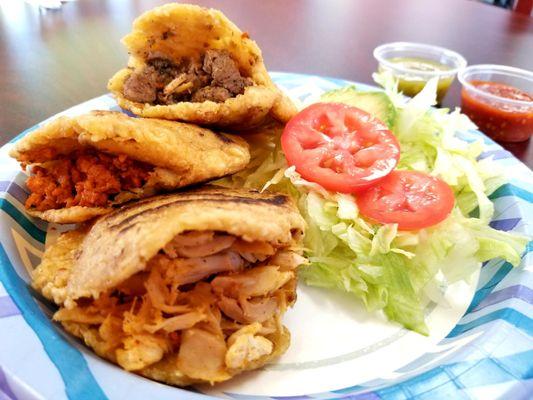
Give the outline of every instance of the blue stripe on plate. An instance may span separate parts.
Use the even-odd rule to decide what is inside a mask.
[[[16,305],[11,298],[12,297],[7,296],[3,296],[1,297],[0,298],[0,318],[4,318],[9,317],[20,314],[20,311]]]
[[[498,149],[494,150],[490,150],[482,153],[478,158],[479,160],[482,159],[493,156],[493,160],[495,160],[509,158],[513,157],[511,153],[508,151],[501,149]]]
[[[66,395],[69,399],[84,400],[91,400],[108,399],[93,376],[82,354],[59,334],[36,303],[28,290],[27,285],[17,274],[6,253],[4,248],[0,243],[0,279],[8,293],[22,312],[22,316],[40,340],[47,355],[57,368],[65,384]]]
[[[358,400],[381,400],[382,398],[377,393],[373,392],[367,392],[365,393],[359,394],[342,397],[343,399]]]
[[[360,400],[389,399],[393,400],[414,399],[459,399],[463,398],[470,399],[462,389],[490,385],[517,380],[525,380],[533,378],[533,371],[530,367],[530,361],[533,356],[533,350],[498,358],[486,358],[478,360],[459,362],[438,366],[400,383],[380,389],[359,394],[350,394],[346,391],[334,391],[334,393],[343,393],[347,394],[338,398]],[[360,385],[350,389],[364,389]]]
[[[13,392],[1,367],[0,368],[0,400],[17,400],[17,398]]]
[[[240,400],[272,400],[272,397],[267,396],[251,395],[243,395],[235,393],[223,393],[233,399]]]
[[[496,320],[503,320],[521,330],[531,336],[533,336],[533,320],[527,316],[516,310],[511,308],[503,308],[498,310],[464,324],[458,324],[447,336],[447,338],[452,338],[477,327]]]
[[[475,307],[472,311],[477,311],[482,309],[488,306],[502,302],[512,298],[519,299],[529,304],[533,304],[533,290],[526,286],[522,285],[514,285],[492,293],[488,296]]]
[[[509,231],[513,229],[521,220],[521,218],[507,218],[509,219],[505,219],[495,220],[491,221],[489,225],[493,228],[502,231]]]
[[[514,268],[509,262],[505,262],[488,282],[481,288],[477,290],[467,311],[466,310],[466,314],[470,313],[474,309],[491,293],[495,286],[499,284],[502,279]]]
[[[0,198],[0,209],[6,212],[10,216],[29,234],[36,240],[42,243],[45,243],[46,233],[38,228],[22,213],[6,199]]]
[[[533,193],[526,190],[510,183],[508,183],[501,186],[494,192],[488,197],[492,200],[502,197],[507,196],[513,196],[521,198],[533,204]]]
[[[21,203],[25,202],[28,196],[28,192],[23,188],[13,181],[0,181],[0,192],[8,193]]]
[[[356,385],[352,386],[340,389],[330,391],[333,393],[340,393],[338,394],[348,393],[361,392],[369,389],[367,388],[369,387],[359,385]]]

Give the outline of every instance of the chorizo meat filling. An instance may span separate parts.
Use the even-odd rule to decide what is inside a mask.
[[[73,308],[62,308],[54,315],[54,319],[62,322],[67,329],[85,339],[100,354],[114,361],[127,370],[139,371],[165,359],[175,360],[180,371],[189,378],[207,380],[213,382],[224,380],[234,371],[246,368],[249,364],[274,352],[275,335],[282,330],[280,317],[295,300],[296,270],[302,258],[288,249],[276,247],[266,242],[248,242],[236,236],[214,231],[188,231],[177,236],[147,263],[147,269],[134,275],[113,289],[100,295],[96,300],[86,298],[78,299]]]
[[[25,203],[26,209],[34,208],[39,211],[77,206],[94,207],[104,207],[109,205],[115,195],[123,191],[129,191],[140,188],[146,183],[154,167],[145,163],[134,160],[125,155],[114,155],[101,152],[91,149],[78,150],[66,155],[56,155],[53,149],[39,149],[39,156],[35,157],[29,154],[24,157],[33,162],[41,162],[43,164],[31,167],[31,175],[26,182],[30,193]]]
[[[125,98],[135,102],[167,105],[179,102],[202,102],[206,101],[223,102],[228,99],[244,93],[244,88],[253,84],[251,79],[242,76],[235,62],[227,51],[219,50],[209,50],[198,60],[182,59],[178,64],[164,57],[153,57],[149,58],[146,65],[140,69],[133,72],[125,82],[123,92]]]

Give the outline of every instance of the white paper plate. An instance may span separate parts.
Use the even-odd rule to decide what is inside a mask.
[[[0,349],[0,400],[7,399],[188,399],[203,398],[207,395],[238,399],[305,398],[395,399],[476,398],[527,398],[533,391],[532,308],[533,294],[532,263],[529,247],[519,270],[500,260],[489,261],[471,284],[457,283],[447,291],[448,307],[430,304],[426,310],[430,336],[424,337],[385,320],[381,314],[368,314],[360,304],[348,295],[300,285],[296,306],[287,312],[285,321],[292,334],[291,348],[277,362],[219,385],[197,387],[192,391],[165,386],[127,372],[99,358],[49,320],[50,312],[34,298],[27,285],[29,272],[39,263],[46,237],[51,238],[55,228],[28,216],[24,212],[25,178],[16,162],[7,156],[10,143],[0,150]],[[533,176],[530,170],[496,144],[483,136],[487,145],[483,157],[491,157],[511,173],[512,180],[491,196],[496,208],[493,227],[531,234]],[[319,96],[322,92],[351,84],[342,80],[295,74],[275,73],[273,77],[292,97],[301,101]],[[64,114],[73,115],[96,109],[119,109],[111,96],[105,95],[69,109]],[[472,140],[480,136],[480,132],[462,132],[464,140]]]

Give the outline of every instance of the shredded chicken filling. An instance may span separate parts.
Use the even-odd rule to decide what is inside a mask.
[[[28,154],[26,158],[29,162],[42,162],[43,164],[31,168],[32,175],[27,179],[27,186],[30,193],[25,203],[26,209],[34,208],[39,211],[77,206],[96,207],[108,206],[114,196],[123,191],[129,191],[140,188],[146,183],[153,166],[132,159],[125,155],[113,155],[90,149],[77,150],[67,155],[56,155],[54,149],[40,149],[39,154]]]
[[[136,102],[166,105],[184,101],[193,102],[202,102],[206,101],[221,102],[243,93],[245,88],[253,84],[251,79],[242,76],[237,64],[231,57],[229,52],[221,50],[209,50],[198,60],[185,58],[177,62],[161,56],[151,56],[144,67],[131,73],[124,85],[123,93],[125,98]]]
[[[177,355],[178,369],[188,377],[216,382],[227,378],[232,370],[244,369],[251,362],[272,353],[274,345],[268,336],[280,331],[280,317],[295,300],[296,268],[303,259],[288,249],[278,248],[266,242],[248,242],[231,235],[210,231],[191,231],[177,236],[149,261],[147,269],[131,277],[113,290],[103,294],[97,299],[79,299],[75,308],[59,310],[53,318],[64,323],[85,324],[98,330],[99,349],[105,349],[106,355],[127,370],[140,370],[162,360],[167,355]]]

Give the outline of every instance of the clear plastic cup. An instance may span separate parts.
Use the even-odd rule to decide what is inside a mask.
[[[498,65],[475,65],[466,68],[460,72],[458,78],[462,85],[461,100],[462,111],[485,133],[497,141],[506,142],[519,142],[527,140],[533,133],[533,72],[513,67]],[[508,87],[514,88],[525,93],[525,96],[519,94],[511,97]]]
[[[407,42],[396,42],[381,45],[375,48],[373,54],[379,64],[379,71],[387,70],[399,78],[399,88],[404,94],[412,97],[421,91],[425,85],[431,78],[435,77],[439,78],[437,97],[439,104],[445,95],[459,70],[463,69],[467,63],[464,57],[458,53],[448,49],[431,45]],[[428,67],[433,64],[434,68],[423,69],[410,66],[408,62],[401,62],[408,59],[424,61],[428,62]]]

